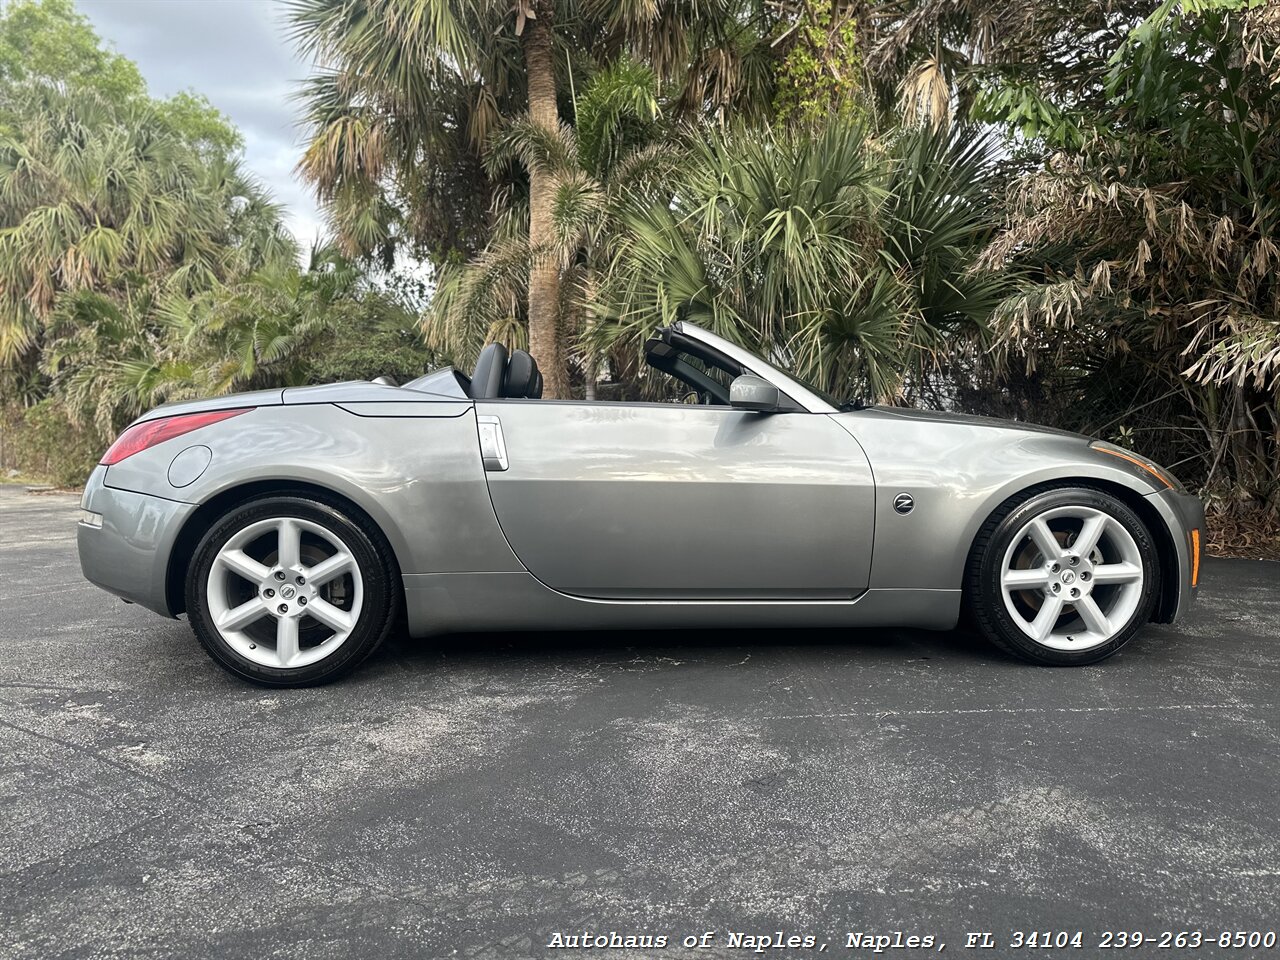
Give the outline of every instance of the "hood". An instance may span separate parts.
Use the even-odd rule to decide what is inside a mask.
[[[1092,439],[1086,435],[1026,422],[960,413],[875,405],[856,412],[841,415],[849,417],[855,422],[858,417],[873,416],[887,420],[905,420],[935,423],[942,425],[950,424],[981,427],[1025,433],[1045,434],[1075,438],[1087,442]]]

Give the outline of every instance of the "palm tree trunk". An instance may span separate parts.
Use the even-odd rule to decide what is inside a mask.
[[[567,368],[559,320],[560,292],[559,270],[556,257],[536,255],[530,269],[528,289],[530,350],[544,376],[544,397],[551,399],[566,399],[570,397]],[[527,76],[530,118],[533,122],[554,131],[559,123],[552,46],[553,2],[539,0],[536,4],[536,18],[527,22],[524,34],[524,53]],[[552,217],[553,185],[550,176],[545,170],[530,170],[530,217],[529,238],[531,250],[547,249],[555,239]]]
[[[584,387],[585,400],[593,401],[597,400],[597,382],[599,375],[599,358],[594,345],[588,340],[581,351],[580,358],[585,382]],[[596,303],[596,270],[591,264],[591,257],[588,256],[583,287],[586,303]],[[575,329],[585,330],[586,324],[585,318],[579,317],[580,322],[575,325]]]

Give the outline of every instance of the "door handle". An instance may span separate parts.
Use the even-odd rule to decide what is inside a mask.
[[[509,466],[504,439],[499,418],[491,415],[479,415],[477,420],[480,448],[485,471],[506,471]]]

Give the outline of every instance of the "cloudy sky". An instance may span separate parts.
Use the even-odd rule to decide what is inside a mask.
[[[78,0],[78,5],[102,37],[139,66],[153,96],[164,97],[188,88],[205,95],[240,128],[245,140],[245,161],[249,169],[270,188],[276,200],[286,205],[289,226],[302,244],[309,245],[324,226],[310,191],[292,173],[301,151],[292,92],[309,71],[286,37],[283,6],[271,0]]]

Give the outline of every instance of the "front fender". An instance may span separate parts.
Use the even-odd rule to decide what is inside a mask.
[[[1145,502],[1161,517],[1177,556],[1179,570],[1189,566],[1183,517],[1157,490],[1151,478],[1134,465],[1091,449],[1088,438],[972,419],[954,421],[897,417],[874,409],[836,417],[861,443],[872,465],[876,487],[876,523],[870,587],[882,589],[960,589],[971,545],[982,525],[1003,502],[1030,488],[1049,482],[1091,482],[1116,487]],[[895,511],[894,502],[899,493],[910,493],[916,505],[906,516]]]

